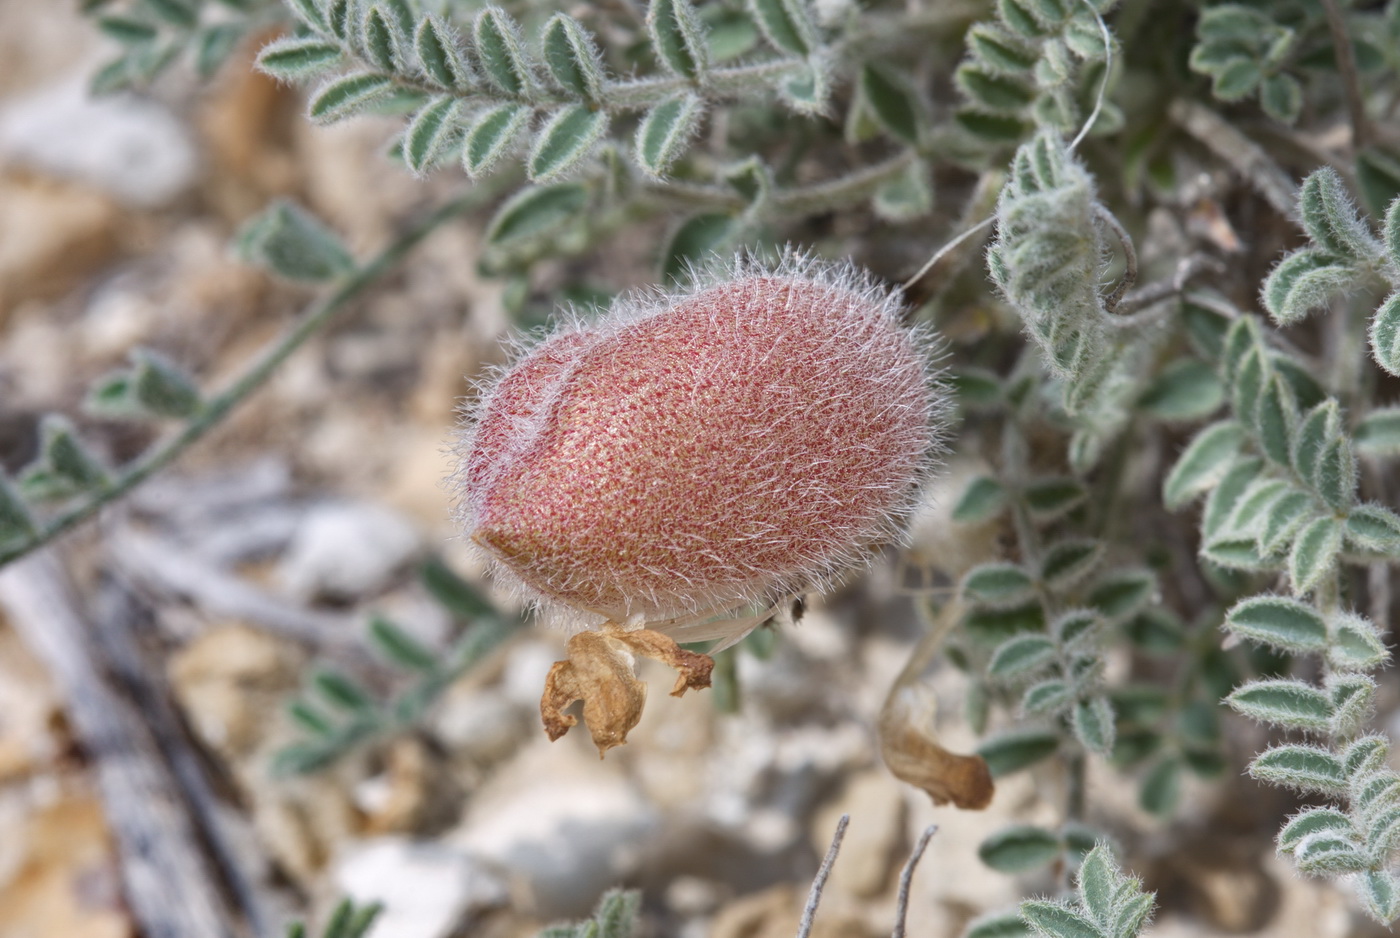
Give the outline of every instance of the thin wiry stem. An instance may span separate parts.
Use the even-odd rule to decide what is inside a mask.
[[[836,859],[850,819],[850,814],[843,814],[840,818],[830,846],[813,882],[800,922],[797,938],[809,938],[814,924],[816,912],[827,880]]]
[[[1365,110],[1365,105],[1353,47],[1342,12],[1335,0],[1321,0],[1332,41],[1349,114],[1352,131],[1353,149],[1358,150],[1369,146],[1373,139],[1373,129]]]
[[[910,890],[914,872],[932,837],[938,830],[937,825],[931,825],[923,831],[901,873],[898,887],[895,924],[891,938],[905,938]]]
[[[1105,306],[1109,313],[1115,312],[1125,293],[1135,285],[1138,273],[1138,260],[1131,236],[1113,214],[1100,203],[1094,202],[1094,211],[1099,220],[1113,231],[1123,249],[1125,260],[1125,270],[1117,286],[1105,299]]]
[[[95,492],[38,526],[29,537],[0,552],[0,567],[48,543],[96,515],[105,506],[121,498],[168,465],[220,423],[237,406],[263,385],[287,358],[399,262],[428,235],[449,220],[488,203],[498,195],[503,183],[492,185],[477,186],[438,207],[361,266],[346,276],[327,294],[309,306],[283,335],[272,342],[232,384],[208,400],[198,414],[188,423],[120,470],[101,491]]]

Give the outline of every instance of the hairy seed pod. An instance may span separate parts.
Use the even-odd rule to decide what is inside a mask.
[[[501,573],[544,606],[622,622],[640,617],[662,632],[746,606],[822,585],[847,568],[867,562],[873,547],[899,537],[938,446],[944,408],[931,373],[929,336],[901,325],[899,299],[852,268],[791,254],[772,269],[741,260],[703,276],[682,293],[627,296],[594,322],[571,321],[503,370],[486,387],[458,442],[458,517],[469,538],[488,553]],[[703,637],[688,628],[684,641]]]

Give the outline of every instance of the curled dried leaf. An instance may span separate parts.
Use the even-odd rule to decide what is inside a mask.
[[[646,686],[636,675],[636,656],[656,659],[678,670],[678,678],[670,693],[679,697],[688,690],[709,687],[713,661],[709,656],[682,649],[673,639],[651,629],[628,629],[611,621],[598,630],[581,632],[571,637],[567,645],[568,660],[555,662],[546,679],[540,711],[548,738],[556,741],[577,723],[577,718],[564,712],[575,700],[583,700],[583,717],[601,757],[609,749],[625,743],[628,732],[639,722],[646,697]]]
[[[934,706],[931,695],[919,693],[918,689],[896,685],[882,710],[878,730],[881,753],[886,765],[895,777],[928,793],[936,806],[951,803],[962,809],[981,810],[989,805],[994,793],[994,784],[987,764],[981,756],[956,754],[942,747],[932,730]]]
[[[958,755],[942,746],[933,730],[937,708],[937,700],[921,679],[939,653],[949,632],[963,612],[957,603],[937,611],[929,610],[929,629],[911,654],[909,660],[891,688],[880,713],[877,730],[882,759],[895,777],[928,793],[936,806],[951,803],[961,809],[982,810],[990,804],[995,788],[988,765],[980,755]]]

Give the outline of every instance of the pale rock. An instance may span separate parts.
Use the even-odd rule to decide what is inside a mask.
[[[150,209],[166,205],[193,185],[199,168],[198,153],[187,129],[165,108],[145,98],[124,94],[95,98],[89,94],[86,74],[29,92],[12,100],[0,113],[0,160],[57,178],[81,182],[102,190],[130,207]]]
[[[347,599],[374,594],[386,586],[394,575],[420,553],[420,538],[413,525],[396,512],[378,504],[366,502],[330,502],[310,508],[279,569],[281,580],[292,595],[305,600],[323,597]]]
[[[25,301],[60,295],[73,287],[75,281],[99,267],[113,254],[117,246],[118,209],[110,198],[91,189],[42,178],[0,173],[0,323]],[[70,350],[74,338],[65,331],[64,341]],[[58,369],[57,378],[67,375],[67,369]],[[47,308],[36,312],[52,317]]]
[[[907,807],[904,788],[882,766],[867,770],[851,777],[837,799],[817,814],[810,833],[813,847],[820,854],[825,850],[841,814],[849,814],[851,819],[841,847],[839,867],[831,879],[832,888],[863,898],[873,898],[883,892],[903,859]]]
[[[337,890],[358,903],[381,902],[384,908],[366,938],[443,938],[456,933],[463,922],[473,915],[503,905],[508,897],[503,882],[463,850],[439,843],[419,842],[397,837],[384,837],[354,845],[338,859],[333,877]]]
[[[245,757],[260,747],[285,700],[299,685],[301,656],[293,644],[242,625],[222,625],[206,631],[176,653],[169,666],[174,694],[204,744],[230,757]]]
[[[520,707],[497,692],[458,684],[448,692],[435,709],[430,725],[435,735],[452,751],[480,765],[490,765],[509,757],[531,734],[540,732],[537,706],[531,710]]]
[[[662,833],[662,817],[621,773],[620,759],[600,762],[586,736],[570,737],[552,745],[540,734],[473,795],[467,820],[455,842],[510,876],[515,907],[543,920],[587,915],[602,892],[634,872]]]

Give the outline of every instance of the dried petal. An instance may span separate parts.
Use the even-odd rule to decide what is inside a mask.
[[[671,695],[682,696],[686,690],[709,687],[713,661],[709,656],[688,651],[663,634],[647,629],[627,629],[611,621],[600,630],[579,632],[570,638],[567,646],[568,660],[555,662],[547,677],[541,703],[541,714],[547,736],[556,741],[578,722],[576,718],[563,712],[576,700],[583,700],[583,717],[601,756],[609,749],[625,743],[627,734],[640,720],[646,696],[646,685],[636,677],[636,655],[661,661],[679,670]]]

